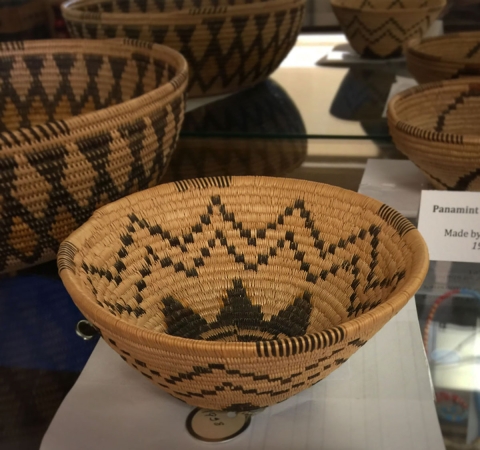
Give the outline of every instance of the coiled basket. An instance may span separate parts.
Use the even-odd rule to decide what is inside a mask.
[[[408,42],[405,51],[408,69],[419,83],[425,83],[472,76],[480,76],[480,32],[464,32],[462,33],[454,33],[432,38],[418,39],[414,39]]]
[[[168,48],[129,40],[94,41],[84,40],[11,42],[0,45],[0,272],[18,269],[54,259],[60,243],[76,228],[88,219],[98,207],[133,192],[158,184],[176,144],[184,113],[184,94],[188,77],[186,62],[180,54]]]
[[[465,78],[463,79],[429,83],[409,89],[392,98],[388,106],[388,120],[390,133],[397,148],[421,169],[435,188],[442,190],[480,191],[480,78]]]
[[[390,58],[402,56],[404,44],[411,39],[418,37],[422,37],[436,19],[446,4],[446,0],[330,0],[334,12],[350,44],[359,55],[366,58]]]
[[[69,0],[62,5],[62,12],[72,36],[96,39],[126,37],[164,44],[181,52],[188,61],[190,72],[189,97],[195,97],[227,93],[253,85],[265,79],[276,69],[292,48],[300,31],[303,16],[305,0],[208,0],[204,2],[193,0],[182,1],[168,0],[146,0],[141,2],[133,0]]]
[[[126,198],[102,208],[83,226],[62,243],[58,259],[60,275],[68,291],[81,311],[101,332],[104,339],[126,362],[168,393],[192,405],[218,410],[248,411],[277,403],[315,384],[341,365],[403,307],[421,285],[428,267],[428,255],[424,241],[409,221],[387,206],[367,197],[332,186],[291,179],[255,177],[224,177],[199,179],[166,184]]]

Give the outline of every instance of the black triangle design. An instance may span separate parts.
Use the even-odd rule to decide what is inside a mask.
[[[227,290],[227,297],[223,299],[224,306],[221,309],[220,313],[217,315],[216,322],[208,324],[211,329],[234,327],[231,331],[226,331],[226,333],[222,333],[222,337],[237,334],[237,329],[255,330],[259,330],[263,321],[263,315],[260,305],[253,305],[244,287],[241,279],[233,279],[233,289]],[[242,336],[238,336],[238,340],[242,340]]]
[[[150,31],[152,35],[153,39],[154,42],[162,45],[168,32],[169,28],[168,26],[153,26],[155,27],[151,27]]]
[[[302,297],[295,298],[294,303],[278,313],[278,314],[271,317],[270,321],[263,322],[262,331],[265,331],[275,336],[282,334],[291,337],[305,335],[310,322],[310,316],[312,309],[312,305],[310,304],[311,294],[306,291]]]
[[[140,35],[141,29],[142,28],[131,26],[124,26],[124,30],[125,34],[129,39],[138,40]]]
[[[175,26],[175,31],[182,44],[187,45],[189,45],[194,32],[197,26],[193,25],[186,25],[182,26],[178,25],[180,26]]]
[[[254,16],[255,22],[258,32],[259,33],[261,33],[265,27],[268,20],[270,16],[270,14],[258,14]]]
[[[159,12],[163,12],[165,9],[165,1],[163,0],[154,0],[154,3],[156,7]]]
[[[248,22],[249,18],[248,16],[236,16],[238,17],[234,17],[231,19],[231,23],[233,26],[237,35],[241,35],[242,34],[245,27]]]
[[[109,57],[109,62],[110,66],[115,82],[120,82],[122,78],[127,62],[128,61],[124,58],[116,57]]]
[[[206,24],[213,39],[217,38],[218,35],[225,22],[225,19],[209,19],[211,20],[206,20],[204,23]]]
[[[140,11],[144,13],[147,12],[147,0],[134,0],[136,5],[139,7]]]
[[[117,30],[117,26],[103,25],[103,29],[104,35],[108,38],[115,38],[116,36]]]
[[[205,319],[188,307],[186,307],[180,302],[171,296],[168,296],[161,300],[164,306],[162,310],[165,317],[165,321],[167,325],[167,333],[174,336],[193,339],[200,339],[201,334],[206,331],[208,331],[208,325]]]

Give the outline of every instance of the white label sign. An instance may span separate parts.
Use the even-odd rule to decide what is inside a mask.
[[[434,261],[480,262],[480,192],[422,191],[419,215],[418,229],[426,241],[430,254],[430,259]]]

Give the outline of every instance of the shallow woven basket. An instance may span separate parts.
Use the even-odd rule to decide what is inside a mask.
[[[176,143],[184,112],[184,94],[188,76],[186,62],[179,53],[159,45],[148,45],[128,40],[94,42],[87,40],[13,42],[0,45],[0,272],[22,268],[55,258],[60,243],[76,228],[88,219],[99,206],[141,189],[158,184],[163,174]]]
[[[428,255],[424,241],[411,223],[389,207],[377,201],[340,188],[307,181],[258,177],[225,177],[198,179],[168,184],[131,196],[102,208],[83,226],[62,243],[58,261],[61,278],[80,310],[101,332],[104,339],[126,362],[168,393],[190,404],[213,409],[244,411],[275,404],[315,384],[342,364],[402,308],[421,285],[428,267]]]
[[[448,34],[439,37],[420,39],[414,39],[407,44],[405,52],[408,69],[419,83],[424,83],[471,76],[480,76],[480,32],[465,32],[463,33]]]
[[[401,151],[424,172],[436,189],[480,191],[480,78],[465,78],[463,79],[431,83],[409,89],[392,98],[388,107],[388,120],[390,131],[397,148]]]
[[[125,36],[146,41],[164,44],[180,51],[188,61],[190,72],[189,97],[227,93],[253,85],[269,76],[279,65],[294,45],[302,23],[305,0],[208,0],[202,3],[195,0],[182,1],[168,0],[70,0],[62,5],[62,12],[72,36],[98,39]]]
[[[447,0],[330,0],[334,12],[350,44],[359,55],[366,58],[390,58],[402,56],[404,43],[416,37],[422,37],[441,12]]]

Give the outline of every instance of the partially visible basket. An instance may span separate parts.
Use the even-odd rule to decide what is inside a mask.
[[[480,32],[468,32],[449,34],[438,37],[412,40],[407,44],[405,52],[408,69],[419,83],[424,83],[471,76],[480,76]]]
[[[336,187],[300,180],[257,177],[220,177],[189,180],[167,184],[136,194],[104,207],[62,244],[58,259],[61,279],[80,310],[100,331],[105,340],[124,360],[157,386],[187,403],[205,408],[240,411],[253,410],[280,402],[313,385],[336,369],[361,347],[406,304],[423,282],[428,266],[428,253],[423,239],[410,222],[388,206],[359,194]]]
[[[463,79],[431,83],[409,89],[392,98],[388,106],[388,120],[390,131],[397,148],[421,169],[436,188],[444,190],[459,190],[480,191],[480,78],[467,78]]]
[[[390,58],[402,56],[404,43],[415,37],[422,37],[438,16],[446,4],[446,0],[331,0],[333,10],[350,44],[360,56],[367,58]]]
[[[189,63],[190,75],[189,96],[194,97],[226,93],[253,85],[267,78],[279,65],[293,46],[301,27],[305,0],[208,0],[202,3],[192,0],[181,1],[169,0],[148,0],[141,2],[133,0],[70,0],[62,5],[63,14],[72,36],[99,39],[124,36],[167,45],[181,52]]]
[[[136,191],[159,183],[175,146],[184,115],[184,94],[188,77],[186,62],[180,54],[166,47],[127,40],[98,41],[80,40],[17,42],[0,44],[0,272],[22,268],[55,258],[60,242],[87,219],[100,206]]]

